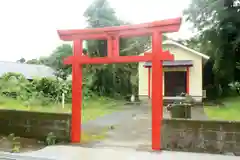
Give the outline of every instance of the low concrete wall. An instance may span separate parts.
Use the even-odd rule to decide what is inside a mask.
[[[23,137],[26,138],[32,138],[40,140],[45,140],[45,139],[50,132],[54,133],[55,136],[60,140],[69,140],[70,136],[70,127],[69,123],[70,123],[71,114],[57,113],[32,112],[28,111],[5,110],[0,110],[0,134],[3,135],[8,135],[13,133],[17,136]]]
[[[162,122],[162,134],[161,132],[162,140],[162,149],[167,150],[186,151],[193,152],[219,153],[224,154],[230,152],[236,154],[234,155],[239,155],[240,151],[240,122],[222,121],[209,120],[175,119],[164,119]],[[46,136],[51,132],[52,132],[56,135],[58,139],[65,140],[69,140],[70,136],[70,122],[71,114],[57,114],[53,113],[33,112],[24,111],[6,110],[0,110],[0,134],[7,135],[13,133],[17,136],[28,138],[33,138],[41,140],[45,140]]]
[[[240,153],[240,122],[223,121],[205,120],[196,120],[174,119],[164,119],[162,123],[163,124],[162,131],[162,149],[169,150],[183,151],[194,152],[219,153],[223,154],[231,152],[236,154]]]

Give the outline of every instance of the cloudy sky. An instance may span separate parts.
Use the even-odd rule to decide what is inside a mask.
[[[1,55],[0,60],[9,61],[15,61],[23,57],[27,59],[37,58],[37,57],[49,55],[56,46],[62,43],[58,38],[56,30],[58,29],[83,28],[87,25],[83,16],[82,17],[84,11],[93,0],[4,0],[0,0],[0,49]],[[191,0],[122,0],[109,0],[110,4],[116,11],[118,16],[122,19],[134,23],[150,22],[150,21],[177,17],[181,16],[183,9],[187,8]],[[185,37],[191,35],[191,32],[186,24],[182,24],[181,31],[172,35],[174,38],[180,37]]]

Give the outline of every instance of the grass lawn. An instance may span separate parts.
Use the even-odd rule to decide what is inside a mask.
[[[95,119],[98,117],[105,115],[118,110],[123,106],[123,102],[122,101],[118,101],[108,98],[102,97],[98,97],[100,98],[95,98],[87,100],[84,101],[82,107],[82,118],[83,122],[84,122]],[[31,107],[24,106],[24,103],[20,101],[9,98],[4,97],[0,97],[0,109],[9,109],[20,110],[35,111],[46,112],[65,113],[71,113],[71,104],[66,104],[64,108],[62,108],[61,104],[54,104],[46,106],[29,106]]]
[[[224,106],[205,106],[205,111],[209,118],[213,119],[224,120],[240,120],[240,97],[231,97],[233,98],[229,98],[223,99]]]

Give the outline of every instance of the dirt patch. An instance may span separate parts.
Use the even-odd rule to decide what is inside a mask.
[[[22,138],[22,137],[4,136],[0,135],[0,151],[9,152],[24,152],[33,151],[41,149],[45,147],[44,143],[34,139]]]

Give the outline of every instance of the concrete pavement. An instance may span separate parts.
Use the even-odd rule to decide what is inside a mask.
[[[158,152],[151,152],[137,151],[133,149],[122,149],[116,148],[118,149],[111,148],[113,149],[107,148],[87,148],[72,146],[50,146],[45,148],[38,151],[29,152],[25,153],[13,154],[8,153],[9,160],[14,160],[12,159],[21,160],[76,160],[100,160],[98,159],[107,160],[136,160],[184,160],[188,159],[193,160],[211,160],[215,159],[220,160],[239,160],[239,157],[233,156],[222,155],[204,154],[197,153],[177,152],[166,151]],[[1,158],[2,153],[0,153],[0,160]]]

